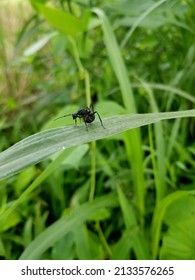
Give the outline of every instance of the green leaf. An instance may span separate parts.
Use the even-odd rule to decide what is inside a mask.
[[[81,20],[66,12],[49,7],[39,4],[35,5],[37,6],[39,11],[45,18],[49,23],[50,25],[59,30],[66,35],[69,35],[74,36],[86,30],[88,22],[87,17],[87,15],[85,15],[83,20]]]
[[[48,2],[48,0],[30,0],[30,2],[32,6],[36,11],[37,9],[37,4],[39,3],[40,4],[44,4]]]
[[[103,208],[101,209],[94,215],[89,219],[92,221],[97,221],[95,222],[99,221],[102,221],[108,219],[110,217],[110,213],[107,209]]]
[[[179,199],[175,201],[170,206],[166,212],[163,221],[168,226],[168,230],[163,236],[162,241],[162,245],[160,251],[160,259],[185,259],[189,260],[190,259],[194,259],[195,255],[195,249],[194,251],[195,243],[195,222],[194,218],[195,208],[195,199],[194,195],[186,195],[188,196],[183,196]]]
[[[164,217],[171,205],[172,205],[181,199],[185,199],[185,197],[190,195],[191,194],[195,195],[195,190],[190,190],[192,191],[177,191],[168,195],[160,201],[156,208],[154,212],[152,223],[151,231],[152,241],[152,255],[153,259],[156,259],[158,254],[160,238],[161,233],[161,229]]]
[[[127,33],[121,44],[121,48],[123,48],[126,43],[129,39],[133,33],[134,31],[147,16],[149,14],[155,9],[167,1],[168,0],[160,0],[162,1],[157,1],[159,2],[152,4],[154,5],[149,5],[149,8],[140,14],[141,15],[137,18],[138,19],[134,21],[132,26],[130,30]]]
[[[137,223],[136,218],[133,207],[131,205],[124,194],[119,186],[117,187],[119,201],[122,212],[125,225],[126,229],[129,230],[130,235],[129,237],[131,240],[132,247],[134,250],[137,259],[149,259],[149,255],[147,245],[146,247],[145,241],[139,228]]]
[[[104,12],[104,11],[98,8],[96,8],[92,11],[97,14],[97,15],[100,20],[104,36],[104,41],[113,71],[115,74],[119,84],[121,92],[121,96],[123,101],[124,106],[128,113],[137,113],[136,103],[134,98],[134,94],[132,90],[131,83],[129,79],[129,73],[126,67],[118,42],[108,18]],[[134,174],[134,180],[136,196],[136,206],[143,215],[145,211],[144,199],[145,195],[145,185],[144,178],[142,170],[143,166],[142,143],[141,144],[140,131],[138,130],[132,130],[124,134],[124,141],[126,149],[127,157],[128,159]]]
[[[165,235],[164,236],[162,242],[162,247],[160,251],[160,259],[166,260],[164,259],[172,260],[170,259],[179,260],[194,260],[195,256],[195,249],[194,251],[195,243],[195,228],[194,217],[192,218],[187,220],[180,223],[172,224]]]
[[[53,32],[49,34],[48,34],[41,38],[37,41],[31,45],[27,48],[26,48],[24,52],[24,56],[30,56],[35,54],[47,44],[50,40],[52,38],[57,35],[58,35],[58,32]]]
[[[14,227],[21,222],[21,216],[16,212],[18,211],[15,211],[11,213],[9,217],[9,219],[1,219],[0,222],[0,233],[8,230],[13,227]]]
[[[55,243],[52,249],[52,259],[55,260],[65,260],[74,259],[75,250],[74,247],[74,237],[72,233],[73,232],[70,232],[64,236]],[[63,251],[62,249],[63,247]]]
[[[11,147],[0,154],[0,178],[4,178],[13,175],[27,167],[40,161],[52,154],[70,147],[97,140],[106,138],[113,135],[135,128],[157,122],[162,120],[185,117],[195,117],[195,110],[187,110],[185,111],[171,112],[159,113],[123,115],[119,116],[114,116],[106,118],[103,121],[105,128],[104,130],[98,121],[98,120],[89,126],[88,131],[83,124],[76,126],[70,126],[52,129],[38,133],[24,139]]]
[[[6,256],[6,250],[4,244],[5,243],[1,240],[3,239],[0,239],[0,256]]]
[[[119,85],[120,87],[124,105],[126,109],[127,109],[129,113],[135,113],[136,111],[136,107],[134,97],[132,90],[130,81],[129,79],[127,70],[119,48],[117,40],[113,32],[112,28],[108,19],[103,10],[99,9],[100,8],[96,8],[92,11],[99,17],[104,34],[104,42],[107,49],[108,55],[114,72],[118,80]]]
[[[26,187],[27,187],[37,174],[36,175],[36,170],[34,166],[31,166],[20,173],[15,182],[15,191],[18,197],[22,192]]]
[[[78,169],[80,165],[80,163],[82,159],[89,149],[89,145],[88,144],[84,144],[79,146],[70,148],[63,152],[65,152],[66,153],[64,161],[62,163],[63,167],[64,165],[67,171],[67,169],[71,169],[73,168]],[[52,156],[52,159],[56,159],[58,155],[59,154],[54,154],[56,155]]]
[[[76,258],[78,258],[80,260],[96,260],[100,259],[100,260],[104,258],[104,252],[102,244],[98,236],[98,235],[91,231],[87,228],[86,224],[82,225],[84,226],[80,226],[74,230],[74,234],[73,234],[75,242]]]
[[[164,224],[165,222],[167,226],[171,226],[174,224],[184,222],[187,220],[193,219],[194,218],[195,208],[195,198],[193,195],[189,195],[187,196],[181,197],[181,199],[179,199],[172,204],[169,208],[169,209],[166,213],[164,219]]]
[[[129,260],[130,251],[132,248],[132,231],[134,234],[135,229],[131,230],[133,229],[129,230],[125,229],[122,234],[122,235],[118,241],[113,245],[112,246],[112,260]]]
[[[88,232],[87,228],[85,224],[83,224],[83,225],[76,228],[73,233],[74,235],[75,242],[76,246],[76,250],[78,259],[80,259],[85,260],[90,259],[90,255],[89,250],[90,250],[89,241]]]
[[[50,226],[44,231],[32,242],[30,244],[25,250],[20,257],[20,259],[39,259],[41,255],[57,241],[59,240],[68,233],[74,231],[93,215],[103,207],[116,207],[118,204],[117,197],[113,194],[105,195],[96,199],[92,202],[87,202],[71,211],[66,217],[62,218]]]

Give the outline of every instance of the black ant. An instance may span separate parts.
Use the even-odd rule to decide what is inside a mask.
[[[91,102],[89,109],[88,107],[83,109],[78,110],[76,113],[70,114],[65,115],[60,117],[54,120],[56,120],[64,117],[71,116],[72,116],[73,120],[75,120],[75,124],[77,125],[77,118],[83,119],[83,120],[85,123],[86,128],[88,131],[88,125],[86,124],[91,123],[95,120],[95,114],[97,114],[100,121],[102,127],[105,128],[103,124],[102,120],[98,112],[96,111],[94,111],[94,108]]]

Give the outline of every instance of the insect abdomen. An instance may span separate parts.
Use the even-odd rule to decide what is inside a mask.
[[[95,117],[95,115],[89,115],[85,117],[85,121],[86,123],[90,123],[94,121]]]

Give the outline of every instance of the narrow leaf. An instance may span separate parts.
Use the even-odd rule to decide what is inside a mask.
[[[195,109],[191,110],[161,113],[139,114],[114,116],[106,118],[103,121],[105,129],[99,124],[98,120],[94,123],[90,125],[88,131],[83,124],[76,126],[70,126],[52,129],[38,133],[24,139],[6,150],[0,154],[0,178],[4,178],[15,174],[23,169],[44,159],[50,155],[66,148],[101,139],[135,128],[157,122],[162,120],[185,117],[195,117]]]
[[[25,48],[24,55],[25,56],[30,56],[35,54],[45,46],[50,40],[52,38],[57,35],[58,35],[58,32],[53,32],[50,34],[48,34],[43,37],[31,45],[26,49]]]

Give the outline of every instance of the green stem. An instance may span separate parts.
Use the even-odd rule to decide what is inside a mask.
[[[99,222],[96,223],[96,228],[100,239],[109,257],[113,256],[112,255],[112,252],[107,242],[103,233]]]
[[[91,143],[91,183],[89,197],[89,201],[93,201],[94,199],[95,192],[96,178],[96,143],[95,141]]]

